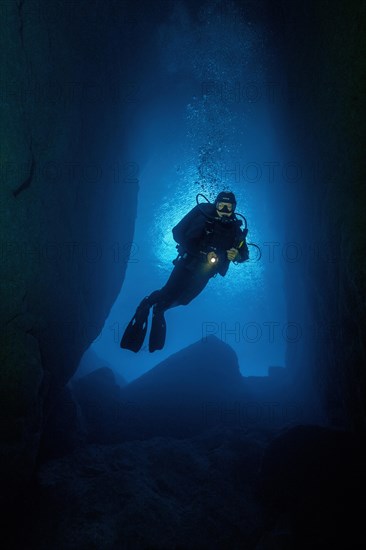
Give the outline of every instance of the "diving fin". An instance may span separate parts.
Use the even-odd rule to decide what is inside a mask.
[[[149,351],[152,352],[162,349],[164,347],[166,335],[166,324],[164,316],[164,311],[155,307],[154,306],[153,312],[152,325],[149,338]]]
[[[136,353],[140,350],[144,341],[146,335],[148,323],[148,318],[151,305],[147,297],[145,297],[137,308],[135,314],[127,326],[120,342],[120,347],[124,349],[128,349]]]

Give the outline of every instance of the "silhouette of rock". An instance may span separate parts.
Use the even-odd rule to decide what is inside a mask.
[[[87,434],[87,441],[95,443],[116,443],[129,439],[142,439],[160,435],[179,437],[186,437],[197,434],[217,424],[240,426],[239,405],[244,396],[243,378],[240,372],[236,355],[232,348],[214,336],[210,336],[206,342],[200,341],[183,349],[162,362],[142,376],[120,389],[116,384],[113,371],[106,367],[98,369],[73,383],[73,392],[82,412],[83,426]]]
[[[173,383],[175,392],[182,394],[196,392],[200,394],[204,392],[214,394],[232,390],[235,386],[242,384],[243,380],[239,367],[236,354],[230,346],[215,336],[211,335],[204,340],[200,340],[179,351],[157,365],[139,378],[130,383],[126,391],[131,395],[138,394],[148,394],[160,392],[170,395]]]
[[[121,392],[125,413],[128,409],[128,416],[120,419],[120,435],[124,438],[144,438],[159,435],[185,437],[199,433],[215,424],[226,423],[239,425],[238,404],[244,397],[244,386],[236,355],[232,348],[214,336],[210,336],[206,341],[199,341],[181,350],[123,388]]]
[[[134,74],[133,81],[137,86],[143,77],[142,64],[138,62],[145,53],[146,37],[140,40],[126,17],[126,9],[116,10],[110,3],[100,4],[103,15],[96,18],[93,10],[86,9],[87,3],[66,4],[55,2],[45,4],[1,2],[1,50],[9,62],[2,66],[1,81],[12,83],[19,92],[1,103],[2,154],[11,168],[5,176],[2,171],[1,224],[2,245],[0,364],[1,439],[0,458],[0,505],[8,507],[22,489],[23,480],[32,478],[38,453],[44,416],[48,416],[54,394],[67,383],[75,371],[83,353],[98,336],[122,286],[128,262],[127,253],[111,251],[111,243],[121,234],[125,244],[132,240],[137,207],[138,180],[121,178],[122,168],[131,158],[126,148],[125,131],[137,110],[133,102],[119,102],[117,116],[115,93],[103,95],[112,75]],[[120,53],[125,44],[125,30],[135,45],[133,59]],[[83,93],[91,86],[105,97],[98,105]],[[122,201],[128,201],[129,208],[121,215]],[[76,38],[72,43],[64,40],[65,32]],[[88,176],[91,163],[98,175]],[[67,83],[77,82],[78,91]],[[110,40],[116,40],[111,50]],[[150,17],[150,28],[155,24]],[[114,22],[106,26],[103,21]]]
[[[72,383],[77,380],[86,375],[98,369],[105,367],[112,368],[110,363],[104,359],[100,358],[96,352],[92,349],[88,348],[82,357],[77,370],[71,380]],[[117,383],[121,388],[128,383],[126,381],[121,374],[116,372],[112,369]]]

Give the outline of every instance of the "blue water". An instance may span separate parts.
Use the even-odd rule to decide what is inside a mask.
[[[289,159],[284,128],[278,127],[281,120],[281,96],[279,91],[284,84],[283,78],[265,37],[265,30],[235,15],[235,9],[222,11],[214,9],[215,2],[209,2],[198,20],[192,21],[181,3],[175,6],[174,16],[156,31],[157,58],[152,60],[152,68],[140,89],[140,110],[131,133],[130,146],[132,160],[139,165],[138,208],[134,238],[123,288],[111,311],[100,336],[91,348],[130,381],[173,353],[209,334],[214,334],[233,347],[237,354],[241,371],[245,375],[267,376],[269,366],[285,366],[286,345],[295,337],[288,331],[284,296],[283,263],[284,230],[281,213],[286,209],[286,198],[281,191],[281,179]],[[241,265],[231,265],[226,277],[216,276],[193,302],[167,311],[167,337],[165,349],[150,354],[147,348],[148,334],[143,349],[137,354],[119,348],[119,341],[124,329],[142,298],[164,284],[172,269],[176,251],[171,230],[196,203],[196,194],[202,191],[211,201],[222,188],[230,188],[237,197],[237,210],[247,218],[249,232],[247,240],[258,244],[263,252],[259,261],[257,249],[250,247],[251,260]]]

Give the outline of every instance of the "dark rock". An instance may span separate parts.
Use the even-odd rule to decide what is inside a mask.
[[[233,422],[232,418],[226,419],[237,409],[233,424],[239,426],[238,402],[243,398],[243,378],[240,373],[236,355],[230,347],[215,337],[210,337],[207,342],[199,342],[188,347],[173,355],[136,380],[121,389],[116,383],[113,371],[107,367],[100,368],[81,378],[73,381],[73,392],[81,410],[84,428],[89,442],[98,443],[114,443],[129,439],[142,439],[160,435],[166,435],[176,437],[185,437],[199,433],[214,425]]]
[[[289,528],[293,548],[331,547],[339,543],[345,548],[356,547],[362,537],[363,521],[360,500],[363,496],[366,488],[365,479],[365,441],[348,432],[317,426],[297,426],[276,437],[266,449],[261,467],[260,482],[262,497],[266,503],[271,524],[274,530],[278,529],[278,522],[283,523],[285,517]]]
[[[82,357],[76,372],[71,380],[73,382],[78,379],[98,369],[105,367],[111,369],[111,365],[106,360],[102,359],[97,355],[93,349],[88,348]],[[125,386],[127,383],[123,376],[119,373],[113,371],[117,384],[121,387]]]
[[[44,464],[39,473],[41,492],[37,539],[37,549],[60,548],[66,550],[79,548],[118,549],[191,549],[253,548],[263,524],[262,512],[253,495],[252,490],[263,446],[246,437],[241,430],[216,428],[192,439],[154,438],[147,441],[131,441],[120,445],[100,446],[88,446],[62,459]]]
[[[114,82],[130,81],[130,57],[125,50],[126,32],[136,45],[124,8],[116,12],[114,2],[98,3],[98,15],[87,0],[72,3],[54,2],[16,2],[5,0],[1,2],[2,74],[1,126],[2,130],[1,191],[1,326],[0,345],[1,429],[0,470],[4,478],[0,481],[19,480],[32,475],[38,451],[44,415],[48,417],[54,393],[66,384],[75,371],[83,353],[99,334],[122,285],[128,258],[121,254],[117,265],[110,247],[121,234],[125,245],[132,240],[137,201],[138,178],[124,179],[125,163],[132,161],[125,147],[125,131],[135,113],[134,103],[117,101],[113,90]],[[141,76],[139,58],[143,51],[142,47],[134,53],[134,82],[137,86]],[[121,199],[128,201],[129,209],[120,216]],[[7,502],[17,494],[15,484],[6,497]]]
[[[99,333],[122,285],[127,262],[123,258],[117,268],[109,252],[117,234],[127,242],[132,240],[137,198],[137,178],[126,180],[125,165],[130,162],[129,138],[134,134],[133,115],[142,104],[108,95],[116,82],[123,88],[129,83],[142,88],[143,100],[151,100],[150,78],[162,60],[154,56],[157,37],[170,17],[167,1],[144,3],[145,15],[141,17],[139,3],[94,2],[91,10],[89,0],[74,2],[1,1],[2,68],[2,182],[1,223],[2,245],[0,374],[1,428],[0,464],[2,497],[7,505],[33,473],[44,423],[52,407],[54,393],[71,379],[83,353]],[[302,92],[302,98],[289,101],[277,114],[285,123],[288,156],[300,164],[303,180],[268,186],[276,205],[286,204],[286,211],[276,211],[276,218],[284,220],[284,237],[307,248],[320,246],[320,256],[309,255],[306,262],[285,262],[284,273],[289,319],[295,319],[304,329],[304,337],[288,346],[287,361],[308,398],[320,401],[329,422],[365,433],[366,420],[365,397],[366,380],[364,335],[366,331],[365,299],[365,152],[364,95],[365,12],[363,2],[316,2],[284,0],[267,12],[270,2],[262,2],[263,11],[250,2],[251,12],[273,15],[277,26],[268,40],[280,41],[282,51],[277,61],[288,69],[288,82]],[[229,395],[236,376],[232,370],[226,383],[217,364],[216,376],[204,375],[212,355],[201,353],[201,365],[192,365],[191,374],[198,373],[197,385],[176,371],[175,402],[169,401],[169,383],[161,387],[162,404],[148,394],[155,375],[143,379],[123,395],[141,399],[143,407],[140,424],[124,410],[117,410],[117,426],[131,424],[131,433],[153,434],[166,425],[168,434],[191,419],[191,431],[200,421],[202,400],[216,403],[220,379],[223,383],[223,396]],[[204,17],[197,2],[195,25],[204,30]],[[183,7],[178,17],[184,33],[190,29]],[[103,101],[87,95],[90,89],[102,92]],[[315,437],[309,448],[320,448],[323,442]],[[120,210],[122,199],[130,205],[122,217]],[[93,178],[88,169],[96,168],[101,177]],[[192,406],[188,406],[187,393],[192,392]],[[330,448],[346,454],[329,440]],[[108,413],[105,425],[114,417]],[[288,489],[286,498],[295,498]],[[116,158],[120,163],[115,174]]]
[[[120,427],[120,438],[145,438],[158,435],[162,436],[185,437],[199,433],[216,424],[225,423],[239,425],[239,404],[245,397],[243,378],[240,372],[236,355],[232,348],[212,335],[206,342],[200,341],[185,348],[170,357],[122,389],[121,396],[125,407],[121,410]]]
[[[307,402],[318,398],[323,409],[326,422],[339,429],[366,432],[366,356],[363,336],[366,332],[365,295],[366,254],[366,217],[363,212],[366,201],[366,165],[364,161],[366,140],[365,107],[359,98],[365,82],[365,36],[361,29],[365,26],[366,13],[362,2],[333,3],[328,1],[317,3],[306,0],[288,1],[280,1],[283,17],[284,60],[298,99],[287,103],[287,131],[293,158],[301,169],[302,177],[296,185],[285,185],[280,190],[290,208],[285,213],[285,233],[296,243],[301,254],[297,261],[284,263],[284,281],[286,290],[288,318],[297,322],[302,329],[301,337],[287,348],[287,364],[291,366],[300,386],[307,391]],[[272,187],[274,194],[279,195],[279,185]],[[322,61],[318,56],[322,50]]]
[[[292,401],[288,385],[271,383],[269,379],[259,378],[255,384],[241,375],[236,355],[230,346],[212,335],[205,341],[200,341],[181,350],[120,390],[116,384],[112,370],[105,367],[96,370],[85,377],[73,379],[74,394],[81,408],[89,443],[116,443],[129,439],[144,439],[156,436],[187,437],[200,433],[216,425],[239,428],[244,431],[261,429],[270,432],[278,426],[290,425],[299,420],[301,410],[296,402]]]
[[[39,456],[39,460],[43,461],[49,459],[59,457],[72,452],[82,438],[81,431],[80,421],[77,404],[74,399],[70,388],[67,386],[62,388],[54,397],[52,406],[46,419],[41,442]]]
[[[85,431],[87,440],[95,442],[105,442],[113,440],[113,435],[115,432],[116,421],[118,421],[118,413],[121,408],[121,388],[116,383],[113,371],[107,367],[102,367],[75,381],[72,386],[74,396],[80,408],[82,426]]]

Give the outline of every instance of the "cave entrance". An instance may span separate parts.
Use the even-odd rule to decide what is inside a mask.
[[[211,9],[201,21],[193,19],[181,5],[174,8],[174,16],[156,33],[156,49],[151,54],[151,70],[142,84],[138,114],[130,135],[131,157],[139,163],[139,195],[134,240],[122,289],[100,336],[92,346],[95,352],[120,371],[122,365],[127,381],[137,377],[170,355],[211,333],[229,344],[237,353],[242,374],[248,376],[266,376],[271,367],[284,367],[286,348],[296,335],[287,322],[283,267],[285,248],[283,215],[286,205],[281,186],[290,169],[285,134],[278,129],[282,119],[285,79],[266,36],[265,22],[252,24],[247,14],[220,14]],[[249,230],[248,241],[259,245],[263,254],[259,260],[257,248],[250,247],[251,260],[241,265],[231,265],[227,276],[212,279],[204,291],[188,306],[175,308],[167,312],[167,338],[164,350],[150,355],[146,344],[137,355],[119,348],[119,338],[142,298],[165,283],[173,267],[172,262],[177,253],[170,229],[195,205],[196,194],[203,191],[211,201],[222,188],[230,188],[237,196],[237,210],[246,217]]]

